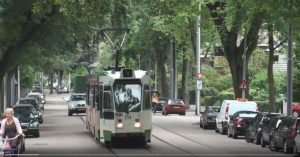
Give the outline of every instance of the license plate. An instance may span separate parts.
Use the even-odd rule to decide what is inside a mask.
[[[27,129],[22,129],[23,132],[27,132]]]
[[[175,108],[181,108],[179,107],[172,107]]]
[[[77,109],[80,111],[86,110],[84,109]]]

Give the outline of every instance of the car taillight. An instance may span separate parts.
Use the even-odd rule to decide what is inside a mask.
[[[228,117],[229,105],[228,103],[225,111],[225,118],[227,121]]]
[[[244,125],[246,125],[246,121],[245,121],[242,119],[236,119],[238,120],[234,121],[234,124],[238,126],[239,124],[239,126]]]

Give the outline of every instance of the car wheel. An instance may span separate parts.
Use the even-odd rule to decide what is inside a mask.
[[[205,126],[205,122],[203,122],[203,129],[207,129],[208,128],[206,124]]]
[[[73,112],[72,114],[72,111],[69,110],[68,112],[68,116],[72,116]]]
[[[250,134],[250,132],[248,130],[245,134],[245,141],[249,143],[253,142],[253,139],[251,139]]]
[[[228,137],[232,137],[232,133],[231,135],[230,130],[228,126],[227,135]]]
[[[293,147],[293,152],[294,156],[298,156],[297,146],[294,142]]]
[[[232,134],[233,139],[237,139],[238,136],[237,135],[235,129],[233,129]]]
[[[200,128],[203,128],[201,118],[200,120]]]
[[[275,142],[273,138],[271,136],[270,138],[269,145],[269,149],[272,151],[278,151],[278,147],[277,147]]]
[[[40,137],[40,133],[38,129],[38,132],[37,130],[34,136],[36,137]]]
[[[288,144],[285,140],[284,145],[284,149],[283,147],[284,153],[289,154],[293,153],[292,152],[292,148],[288,146]]]
[[[223,124],[222,123],[221,130],[220,131],[223,136],[224,134],[225,136],[226,132],[224,128]]]
[[[262,147],[266,147],[266,143],[263,138],[262,136],[261,139],[260,146]]]
[[[292,112],[293,117],[298,117],[299,116],[299,112],[295,110],[294,109],[293,114]]]
[[[39,122],[41,125],[43,122],[43,118],[41,118]]]
[[[219,131],[217,127],[217,123],[215,126],[215,133],[219,133]]]
[[[261,133],[259,132],[257,132],[255,136],[254,143],[254,144],[259,145],[261,142]]]

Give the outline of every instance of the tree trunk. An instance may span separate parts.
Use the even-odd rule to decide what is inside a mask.
[[[183,62],[182,75],[182,99],[184,102],[188,107],[189,109],[189,84],[188,86],[189,78],[190,62],[188,55],[186,50],[184,50]]]
[[[58,80],[58,86],[62,85],[63,76],[64,72],[63,70],[59,69],[58,72],[59,75]]]
[[[158,77],[158,90],[160,94],[160,97],[167,97],[168,95],[168,86],[166,76],[166,72],[167,74],[165,66],[166,61],[165,57],[166,58],[162,50],[160,49],[156,49],[156,56],[155,54],[157,63]]]
[[[268,70],[267,74],[268,76],[268,83],[269,101],[269,112],[276,112],[275,109],[275,92],[276,88],[274,84],[273,68],[274,52],[275,51],[274,47],[273,30],[273,24],[268,24],[268,36],[269,42],[268,40],[269,48],[269,53]]]
[[[12,96],[11,92],[12,90],[11,81],[14,77],[12,76],[15,76],[15,70],[11,71],[10,71],[7,76],[8,76],[7,79],[7,105],[11,107],[15,104],[12,103],[15,103],[11,101]],[[14,96],[16,95],[15,93]],[[14,86],[13,88],[15,88]]]
[[[241,3],[236,3],[236,11],[235,15],[233,19],[231,28],[229,28],[225,20],[227,15],[225,9],[226,9],[227,1],[215,1],[212,3],[207,3],[206,5],[210,12],[210,16],[213,18],[214,22],[219,34],[223,46],[225,51],[225,55],[230,67],[234,88],[235,97],[238,98],[242,96],[242,90],[239,88],[243,80],[242,73],[243,75],[243,69],[242,58],[244,50],[244,42],[246,42],[247,51],[246,52],[246,71],[248,71],[248,61],[251,55],[255,49],[257,45],[258,37],[258,33],[264,19],[265,12],[261,10],[257,10],[252,16],[254,17],[249,22],[249,27],[248,31],[244,33],[244,38],[239,46],[236,45],[238,38],[238,32],[243,29],[241,21],[242,17]],[[247,84],[246,97],[247,99],[249,96],[249,80],[246,72],[246,80]],[[247,43],[245,40],[246,37]]]
[[[53,78],[54,80],[53,75],[54,75],[53,72],[50,72],[50,94],[53,94],[53,83],[54,81]]]

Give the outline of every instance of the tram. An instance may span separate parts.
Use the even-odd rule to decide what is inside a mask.
[[[86,122],[86,126],[90,133],[100,142],[109,145],[119,140],[130,139],[132,138],[139,141],[144,145],[148,142],[151,142],[152,128],[151,95],[151,91],[149,83],[150,77],[146,71],[129,69],[122,69],[119,71],[111,70],[105,71],[105,74],[100,76],[90,76],[87,80],[87,89]]]

